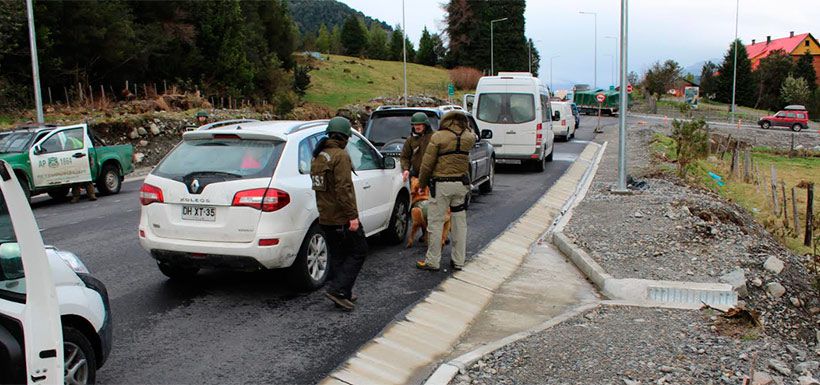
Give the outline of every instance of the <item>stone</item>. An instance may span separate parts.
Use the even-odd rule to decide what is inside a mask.
[[[820,385],[820,381],[817,380],[810,376],[802,376],[798,377],[798,384],[801,385]]]
[[[161,130],[157,124],[153,123],[151,123],[149,127],[151,134],[155,136],[160,134],[161,132]]]
[[[634,219],[635,218],[642,218],[645,216],[640,212],[638,211],[633,214]]]
[[[139,136],[144,136],[148,133],[146,129],[142,127],[138,127],[137,130]]]
[[[150,143],[146,140],[140,140],[138,144],[140,146],[144,147],[148,145]]]
[[[756,371],[754,374],[751,385],[767,385],[772,384],[773,380],[770,374],[764,371]]]
[[[799,307],[801,306],[801,302],[799,298],[795,297],[790,297],[790,300],[794,307]]]
[[[785,294],[786,290],[780,283],[776,282],[771,282],[766,285],[766,289],[767,293],[774,298],[779,298],[783,296]]]
[[[623,379],[625,385],[641,385],[641,382],[639,381],[634,381],[630,379]]]
[[[768,367],[785,376],[790,376],[792,372],[788,367],[788,366],[785,362],[775,359],[770,359],[768,363]]]
[[[806,361],[795,365],[795,372],[799,374],[805,374],[810,373],[816,371],[820,367],[820,363],[817,361]]]
[[[776,275],[781,273],[780,272],[784,269],[785,265],[781,260],[774,256],[770,256],[765,262],[763,266],[765,270],[766,270]]]
[[[140,163],[144,160],[145,156],[145,154],[137,152],[138,153],[134,153],[134,163]]]
[[[675,369],[675,368],[670,366],[664,365],[660,367],[660,371],[664,373],[670,373],[676,370]]]
[[[763,284],[763,280],[757,277],[751,280],[752,285],[756,287],[761,287]]]
[[[131,139],[136,139],[140,137],[140,135],[137,129],[134,129],[129,132],[128,137]]]
[[[737,292],[738,296],[742,297],[746,297],[748,294],[748,289],[746,285],[746,278],[743,269],[737,269],[718,278],[720,282],[728,284],[732,286],[733,290]]]

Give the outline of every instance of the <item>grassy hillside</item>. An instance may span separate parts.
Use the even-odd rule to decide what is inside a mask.
[[[403,94],[403,71],[401,62],[373,60],[334,55],[325,55],[329,60],[314,62],[320,69],[311,71],[311,85],[305,97],[308,102],[316,103],[334,109],[353,103],[362,103],[376,97],[397,97]],[[412,95],[424,94],[447,99],[447,86],[450,81],[448,72],[444,69],[408,63],[408,93]]]

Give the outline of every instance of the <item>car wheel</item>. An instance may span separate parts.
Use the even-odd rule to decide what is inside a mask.
[[[769,129],[771,127],[771,123],[768,121],[763,121],[761,124],[761,128],[765,129]]]
[[[396,198],[389,222],[389,226],[382,234],[387,242],[393,244],[400,244],[405,240],[409,217],[409,203],[407,198],[401,195]]]
[[[199,268],[195,267],[183,266],[171,263],[157,261],[158,267],[161,272],[171,280],[177,280],[182,281],[189,280],[195,277],[199,270]]]
[[[793,125],[792,124],[791,130],[795,132],[800,132],[803,128],[803,126],[801,124],[797,123]]]
[[[309,229],[303,241],[296,258],[290,269],[292,273],[291,278],[294,285],[300,289],[307,290],[314,290],[320,287],[326,280],[328,276],[330,268],[329,261],[330,255],[328,243],[324,233],[318,224],[314,224]]]
[[[492,192],[494,185],[495,165],[495,160],[491,159],[489,166],[490,167],[489,172],[489,176],[488,180],[483,183],[479,186],[479,190],[481,194],[486,194]]]
[[[540,159],[533,160],[532,163],[533,169],[537,172],[542,172],[545,170],[546,166],[547,158],[545,154],[544,158]]]
[[[67,200],[69,192],[70,192],[70,188],[58,188],[60,189],[56,189],[48,191],[48,195],[53,199],[60,202],[65,201]]]
[[[116,166],[109,163],[104,165],[96,183],[98,189],[102,195],[110,195],[119,193],[121,186],[121,181],[118,169]]]
[[[554,152],[554,146],[553,146],[551,151],[550,152],[545,158],[547,162],[552,162],[554,157],[553,158]]]
[[[96,362],[95,353],[88,339],[80,331],[69,326],[63,327],[64,370],[64,383],[73,385],[94,384],[96,379]]]

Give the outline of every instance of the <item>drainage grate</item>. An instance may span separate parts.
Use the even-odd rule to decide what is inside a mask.
[[[698,305],[705,303],[711,306],[727,307],[734,307],[737,303],[737,294],[733,291],[684,288],[660,287],[654,287],[650,286],[647,290],[647,299],[652,302],[660,303],[689,304]]]

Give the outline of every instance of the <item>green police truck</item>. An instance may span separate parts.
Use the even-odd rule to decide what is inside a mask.
[[[55,199],[61,200],[67,197],[72,184],[91,181],[95,183],[97,188],[102,195],[115,194],[119,192],[125,175],[133,171],[133,145],[106,146],[85,124],[68,126],[41,126],[17,129],[10,131],[0,139],[0,158],[11,165],[27,197],[45,193]]]
[[[599,107],[602,115],[613,115],[619,111],[619,90],[607,90],[601,89],[591,90],[578,90],[574,92],[573,100],[581,113],[589,115],[597,115]],[[599,105],[597,99],[597,94],[602,94],[605,96],[605,100]],[[629,99],[629,103],[631,103],[631,96]]]

